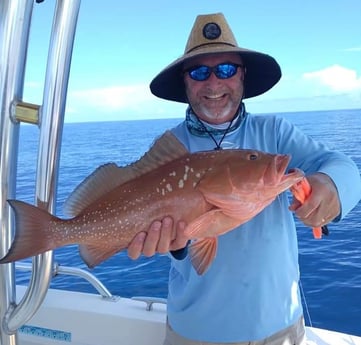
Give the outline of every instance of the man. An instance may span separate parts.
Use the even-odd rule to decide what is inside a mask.
[[[317,227],[341,219],[357,204],[361,194],[361,184],[358,169],[350,159],[341,153],[332,151],[304,134],[284,119],[271,116],[252,116],[246,112],[242,100],[262,94],[274,86],[280,79],[281,73],[278,63],[268,55],[239,47],[223,15],[218,13],[197,17],[189,37],[184,55],[168,66],[154,78],[150,86],[153,94],[164,99],[187,103],[186,119],[172,131],[190,152],[234,148],[250,148],[275,153],[292,154],[290,167],[304,170],[312,187],[312,194],[301,207],[295,200],[289,207],[288,195],[284,192],[270,205],[250,221],[220,237],[217,255],[209,270],[203,275],[198,275],[192,267],[187,250],[187,240],[184,235],[185,223],[174,224],[170,216],[153,223],[148,233],[139,233],[128,248],[129,257],[136,258],[141,254],[149,256],[159,253],[170,252],[171,262],[168,302],[168,321],[165,345],[215,344],[301,344],[304,339],[304,322],[298,286],[299,274],[296,230],[291,210],[308,226]]]

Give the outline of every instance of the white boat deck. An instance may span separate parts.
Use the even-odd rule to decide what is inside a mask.
[[[35,315],[19,332],[21,345],[38,345],[65,344],[69,343],[79,345],[142,345],[157,344],[162,345],[164,336],[166,316],[166,305],[161,303],[152,303],[150,310],[147,310],[147,303],[127,298],[118,298],[108,299],[96,294],[83,293],[50,289],[42,306]],[[354,336],[331,331],[307,327],[307,345],[361,345],[361,337]],[[17,294],[20,299],[26,288],[22,286],[17,286]]]

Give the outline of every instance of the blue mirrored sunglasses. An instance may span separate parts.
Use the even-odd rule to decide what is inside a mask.
[[[210,76],[212,72],[220,79],[227,79],[233,77],[237,72],[238,67],[244,67],[243,65],[232,63],[221,63],[213,67],[203,65],[191,67],[185,70],[189,75],[191,79],[198,81],[203,81],[207,80]]]

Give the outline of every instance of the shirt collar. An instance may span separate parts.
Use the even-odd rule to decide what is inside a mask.
[[[227,122],[220,125],[213,125],[201,120],[193,111],[191,107],[189,106],[186,111],[186,119],[185,119],[188,130],[194,135],[201,136],[208,136],[211,134],[215,136],[227,134],[232,132],[237,129],[240,125],[246,113],[245,111],[245,107],[242,102],[238,111],[230,122]]]

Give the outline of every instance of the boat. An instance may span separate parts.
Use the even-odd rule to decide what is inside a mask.
[[[138,345],[163,344],[165,332],[166,312],[166,299],[139,296],[131,298],[123,298],[116,296],[110,296],[102,294],[84,293],[50,289],[47,294],[44,302],[32,319],[24,326],[20,327],[20,344],[32,345],[45,344],[64,344],[69,343],[79,345],[117,345],[121,344],[128,345]],[[361,345],[361,337],[354,336],[333,331],[310,327],[306,327],[307,345]],[[19,296],[25,293],[26,286],[18,286],[18,291]]]
[[[0,265],[0,345],[38,345],[43,344],[106,345],[139,345],[162,344],[164,339],[166,318],[166,299],[147,296],[137,296],[130,298],[112,295],[99,279],[87,271],[74,267],[64,267],[54,262],[51,251],[33,258],[32,264],[22,263]],[[31,19],[34,4],[34,0],[1,0],[0,5],[0,64],[1,68],[0,83],[1,122],[0,171],[1,186],[0,193],[1,202],[0,217],[2,239],[0,250],[0,257],[5,255],[10,245],[14,228],[14,220],[6,201],[15,197],[17,160],[20,126],[24,123],[35,125],[39,127],[40,138],[39,142],[35,199],[37,205],[54,213],[61,141],[71,57],[78,14],[80,9],[80,0],[56,0],[52,31],[50,41],[42,105],[37,105],[23,102],[24,74]],[[361,337],[307,326],[307,345],[361,345]],[[81,277],[89,282],[95,289],[96,293],[87,293],[49,288],[53,275],[66,274]],[[16,285],[15,274],[17,270],[31,270],[31,277],[28,286]]]

